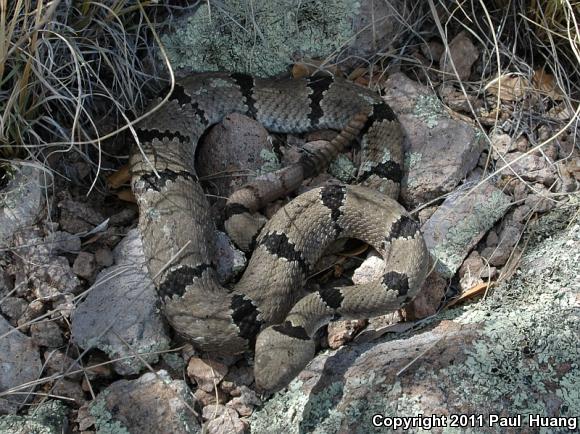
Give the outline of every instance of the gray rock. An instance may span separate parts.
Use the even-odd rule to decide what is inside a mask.
[[[458,78],[462,80],[468,80],[471,74],[471,68],[473,64],[477,59],[479,55],[478,51],[466,32],[463,31],[453,38],[448,47],[449,51],[442,54],[439,61],[440,66],[445,79],[454,79]],[[451,63],[451,59],[457,72],[457,76]]]
[[[85,394],[81,386],[80,382],[64,378],[62,378],[54,381],[54,382],[51,388],[51,394],[56,396],[68,398],[74,402],[78,406],[84,405],[85,400]]]
[[[53,400],[48,400],[34,407],[29,414],[22,416],[11,415],[0,417],[0,431],[4,434],[61,434],[68,431],[67,407],[59,401]]]
[[[169,343],[166,327],[157,308],[157,297],[155,289],[144,264],[142,245],[136,230],[132,230],[114,251],[116,265],[103,270],[98,275],[85,300],[77,307],[72,316],[72,334],[75,341],[83,348],[98,348],[107,353],[111,358],[128,357],[113,364],[115,370],[122,375],[138,373],[144,366],[142,359],[148,363],[156,363],[159,355],[151,353],[168,349]],[[139,352],[139,357],[134,356]]]
[[[44,352],[44,358],[45,362],[44,366],[45,372],[48,376],[65,374],[67,379],[75,380],[79,380],[84,377],[84,373],[87,373],[89,378],[92,378],[91,371],[84,369],[79,363],[69,356],[58,350],[48,350]]]
[[[198,387],[208,392],[213,392],[228,372],[228,367],[224,364],[214,360],[208,359],[202,359],[198,357],[192,357],[189,361],[187,371],[189,378],[197,383]]]
[[[510,168],[505,168],[501,174],[505,176],[513,176],[513,171],[527,181],[536,182],[549,186],[556,180],[556,166],[552,164],[542,156],[531,154],[526,155],[521,152],[512,152],[503,156],[505,160],[498,160],[496,168],[499,170],[504,168],[506,165],[511,163]]]
[[[260,406],[262,402],[257,395],[255,391],[245,386],[239,387],[240,395],[234,398],[226,404],[226,406],[235,410],[241,416],[249,416],[253,413],[255,406]]]
[[[255,120],[240,114],[234,113],[225,117],[223,121],[211,129],[198,147],[196,169],[200,178],[207,180],[211,193],[226,198],[234,191],[254,178],[257,173],[264,173],[268,171],[266,166],[271,163],[268,155],[273,155],[271,143],[268,139],[268,133],[262,125]],[[280,166],[276,164],[271,168],[275,170]]]
[[[94,255],[95,257],[96,263],[101,267],[108,267],[114,264],[114,258],[111,250],[107,248],[100,248],[98,249],[97,249]]]
[[[147,373],[135,380],[121,380],[113,383],[101,392],[89,407],[89,414],[93,417],[97,432],[126,432],[146,434],[169,433],[199,433],[200,427],[193,410],[194,403],[186,383],[181,380],[172,380],[166,371],[161,370],[155,373]]]
[[[444,277],[451,278],[460,267],[464,259],[496,221],[506,213],[510,204],[510,198],[490,183],[486,183],[473,190],[475,183],[466,184],[447,198],[439,208],[421,228],[428,248],[433,256],[437,259],[436,269]]]
[[[521,263],[521,274],[488,293],[484,301],[450,310],[421,330],[372,344],[352,345],[347,348],[319,355],[284,392],[277,394],[250,417],[251,432],[255,434],[282,432],[289,434],[308,433],[366,433],[372,431],[372,418],[376,414],[382,418],[424,415],[483,414],[483,425],[471,432],[493,433],[506,432],[505,428],[489,426],[487,417],[491,414],[517,415],[536,414],[547,417],[563,417],[562,422],[576,422],[580,407],[576,386],[580,380],[577,361],[580,357],[578,342],[579,320],[578,316],[580,288],[576,282],[580,273],[580,224],[568,228],[570,209],[560,212],[557,226],[553,220],[542,222]],[[528,429],[527,416],[522,416],[524,430]],[[555,227],[560,227],[562,232],[554,236]],[[437,428],[432,432],[446,432]]]
[[[547,188],[540,184],[534,184],[534,189],[539,193],[530,193],[526,198],[524,204],[528,207],[534,212],[539,213],[544,213],[554,208],[558,204],[554,199],[549,197],[550,193]]]
[[[262,76],[274,76],[286,72],[288,64],[296,62],[296,56],[324,59],[330,56],[333,63],[359,64],[361,58],[370,58],[382,50],[387,50],[406,28],[404,22],[414,22],[420,9],[402,0],[392,0],[388,2],[365,0],[355,2],[343,0],[329,0],[305,3],[299,0],[254,1],[251,10],[251,19],[245,1],[227,1],[216,8],[204,3],[191,14],[176,21],[173,31],[162,36],[162,40],[171,62],[178,74],[186,75],[192,71],[214,71],[218,70],[248,72]],[[259,38],[239,24],[250,20],[253,29],[259,33]]]
[[[204,430],[209,434],[244,434],[247,427],[234,409],[219,404],[204,407],[202,417],[208,421],[204,426]]]
[[[0,192],[0,246],[7,247],[11,245],[12,236],[18,231],[35,223],[38,219],[43,211],[44,197],[44,173],[40,170],[31,166],[25,165],[19,168],[12,166],[15,171],[13,178],[9,181],[8,185]]]
[[[39,378],[42,368],[38,349],[31,339],[19,331],[15,329],[0,315],[0,414],[14,413],[32,397],[26,394],[32,392],[35,386],[24,387],[23,385]]]
[[[56,323],[52,321],[42,321],[31,324],[30,328],[30,333],[32,338],[36,345],[51,348],[55,348],[64,344],[64,338],[62,332]]]
[[[89,231],[98,225],[102,223],[105,219],[102,214],[93,208],[89,203],[77,201],[67,197],[59,202],[57,206],[60,210],[60,225],[63,230],[72,234],[81,234]]]
[[[405,175],[402,182],[401,198],[410,208],[438,197],[453,190],[477,164],[481,152],[485,145],[483,136],[472,125],[451,118],[437,97],[430,89],[415,82],[399,72],[390,76],[386,83],[386,100],[397,114],[406,134],[405,145],[406,156],[405,163]]]
[[[95,257],[92,253],[86,252],[79,252],[73,264],[73,272],[78,276],[87,280],[90,280],[93,276],[96,270],[96,262]]]
[[[48,234],[45,239],[48,247],[56,254],[59,253],[75,253],[80,251],[81,247],[81,240],[79,236],[62,231],[56,231]]]
[[[215,235],[216,247],[214,253],[214,262],[216,266],[218,277],[221,284],[231,281],[245,269],[247,262],[245,254],[240,250],[236,248],[229,237],[223,232],[215,230]]]
[[[18,319],[23,315],[27,308],[28,304],[24,299],[16,297],[6,297],[1,300],[0,309],[1,313],[10,319],[13,325],[17,324]]]
[[[50,244],[45,243],[45,239],[38,229],[33,228],[21,232],[13,239],[13,248],[18,248],[18,254],[15,260],[15,264],[25,277],[37,300],[44,303],[55,300],[64,294],[74,293],[79,285],[79,281],[73,272],[66,257],[62,256],[55,256]]]

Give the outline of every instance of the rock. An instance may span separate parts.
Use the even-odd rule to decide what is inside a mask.
[[[202,417],[209,422],[205,424],[204,428],[208,434],[244,434],[246,431],[246,426],[239,417],[238,413],[235,410],[222,405],[213,405],[204,407]]]
[[[521,152],[512,152],[504,156],[505,161],[499,160],[495,169],[500,170],[511,163],[510,168],[505,168],[502,172],[502,176],[514,177],[513,172],[517,173],[521,178],[527,181],[536,182],[549,186],[556,180],[555,167],[543,157],[531,154],[527,155]]]
[[[235,386],[247,386],[251,385],[254,381],[254,373],[252,367],[245,365],[238,366],[234,364],[229,370],[224,379],[224,381],[228,381],[232,382]]]
[[[66,415],[68,411],[64,404],[56,400],[48,400],[34,407],[29,414],[22,416],[13,415],[0,417],[0,431],[4,434],[61,434],[67,432],[68,423]]]
[[[92,253],[86,252],[80,252],[76,258],[73,265],[73,272],[78,276],[87,280],[91,280],[96,270],[96,262],[95,257]]]
[[[427,277],[419,292],[411,302],[403,308],[404,317],[408,321],[420,319],[433,315],[437,312],[446,291],[448,285],[446,280],[435,271],[432,271]]]
[[[84,377],[85,371],[91,379],[91,371],[83,369],[83,367],[71,357],[58,350],[48,350],[44,352],[44,359],[45,361],[44,368],[47,375],[58,375],[65,374],[65,378],[72,380],[77,381]]]
[[[268,133],[262,125],[255,120],[237,113],[233,113],[225,117],[223,121],[212,128],[198,146],[196,170],[201,179],[206,179],[211,186],[210,191],[218,196],[227,198],[234,191],[254,178],[248,174],[264,173],[268,171],[264,166],[271,162],[268,155],[272,154],[272,146],[268,138]]]
[[[334,349],[338,348],[352,340],[354,336],[366,326],[367,320],[362,319],[358,320],[350,320],[334,321],[328,324],[328,344],[329,348]]]
[[[439,62],[444,78],[449,79],[459,78],[461,80],[468,80],[471,74],[471,67],[478,57],[479,53],[477,49],[468,36],[467,32],[462,31],[450,42],[448,47],[449,51],[442,54]],[[455,65],[455,71],[453,67]]]
[[[33,323],[30,327],[30,333],[33,340],[36,345],[51,348],[61,347],[64,343],[64,337],[58,325],[52,321],[42,321]]]
[[[354,2],[339,0],[305,3],[295,0],[255,1],[249,18],[246,2],[230,2],[222,8],[214,8],[207,4],[202,4],[191,13],[176,21],[171,31],[164,34],[162,40],[170,60],[178,75],[190,75],[192,71],[227,71],[250,72],[261,77],[278,75],[287,71],[287,66],[295,62],[297,57],[309,57],[313,59],[333,58],[333,63],[350,66],[360,65],[360,58],[371,58],[381,51],[389,49],[407,28],[404,23],[415,23],[421,10],[402,0],[392,0],[387,3],[368,0]],[[239,25],[250,18],[253,28],[259,30],[259,37],[242,29]],[[317,65],[321,63],[306,58],[306,63]]]
[[[494,247],[487,247],[482,250],[481,255],[484,258],[494,267],[499,267],[506,264],[513,250],[513,247],[503,246],[499,245]]]
[[[43,211],[44,199],[44,173],[40,170],[32,166],[24,165],[20,167],[10,166],[15,172],[12,178],[1,192],[0,199],[0,247],[10,247],[13,235],[21,229],[28,227],[35,223],[38,219]]]
[[[55,231],[50,233],[45,237],[45,241],[50,249],[52,249],[54,254],[63,253],[76,253],[80,251],[81,247],[81,240],[79,236],[71,234],[67,232],[61,231]]]
[[[437,260],[436,269],[443,277],[451,278],[460,267],[464,259],[496,221],[506,213],[511,203],[510,198],[488,182],[474,189],[475,183],[469,183],[449,196],[427,222],[422,226],[422,230],[426,244],[431,253]]]
[[[494,230],[490,230],[486,238],[486,246],[489,247],[493,247],[497,245],[499,241],[499,238],[496,231]]]
[[[431,41],[421,44],[420,48],[423,55],[431,62],[438,62],[441,57],[444,53],[445,48],[443,44],[436,40],[431,40]]]
[[[51,393],[56,396],[68,398],[74,401],[77,406],[81,406],[85,401],[85,394],[78,381],[72,381],[68,379],[57,379],[52,386]]]
[[[207,392],[213,392],[228,372],[228,367],[222,363],[209,359],[203,359],[196,357],[192,357],[188,363],[187,372],[189,378],[197,383],[198,387]]]
[[[89,290],[86,299],[77,307],[72,316],[72,337],[83,348],[98,348],[108,354],[111,359],[126,358],[114,362],[113,367],[121,375],[137,374],[144,367],[144,363],[157,363],[159,356],[154,352],[166,350],[170,345],[165,324],[157,307],[157,296],[152,282],[146,269],[141,242],[136,229],[130,231],[113,253],[117,263],[114,266],[104,269],[99,273],[95,282]],[[135,353],[139,353],[139,357],[135,357]]]
[[[294,434],[305,432],[336,433],[367,433],[373,416],[379,414],[378,422],[389,420],[385,418],[422,415],[483,414],[484,428],[472,432],[536,432],[536,428],[529,428],[526,415],[522,417],[523,426],[510,431],[503,428],[487,428],[488,415],[537,414],[546,417],[561,417],[562,422],[574,422],[580,408],[577,397],[579,347],[577,338],[579,325],[577,315],[571,314],[579,309],[580,289],[575,283],[580,272],[580,224],[568,226],[570,209],[558,213],[557,224],[547,218],[540,226],[521,262],[522,272],[508,282],[489,292],[483,301],[462,306],[449,311],[450,320],[434,319],[421,330],[372,344],[351,345],[347,348],[318,355],[289,387],[269,400],[249,418],[252,434],[279,432]],[[431,432],[440,433],[446,429],[434,428]],[[562,232],[554,234],[559,227]]]
[[[465,260],[459,269],[460,285],[461,289],[465,291],[481,283],[485,280],[492,278],[497,274],[497,269],[494,267],[487,266],[480,255],[477,251],[473,251]]]
[[[385,82],[386,94],[385,99],[393,108],[406,133],[405,146],[405,174],[402,182],[401,197],[407,207],[415,207],[452,191],[477,164],[481,152],[485,146],[484,137],[472,125],[451,118],[439,100],[430,89],[411,80],[401,73],[395,73]]]
[[[91,230],[98,225],[102,223],[105,219],[101,213],[91,207],[89,203],[81,202],[74,200],[69,197],[66,197],[58,203],[58,207],[60,210],[60,226],[65,231],[74,234],[82,234]]]
[[[263,404],[254,391],[245,386],[240,386],[240,396],[234,398],[226,404],[226,406],[235,410],[241,416],[250,416],[254,410],[255,407]]]
[[[481,101],[474,95],[468,93],[467,96],[460,90],[455,89],[450,83],[445,83],[439,87],[438,92],[439,95],[445,104],[453,111],[470,113],[472,109],[478,109],[481,105]]]
[[[124,226],[132,224],[138,216],[138,211],[136,207],[127,206],[117,213],[113,215],[109,218],[109,226]]]
[[[235,247],[230,238],[223,232],[215,230],[215,240],[216,244],[214,254],[213,261],[216,266],[217,273],[220,283],[224,284],[231,281],[244,270],[247,264],[247,259],[244,253]]]
[[[94,418],[97,432],[126,432],[147,434],[168,433],[198,433],[200,427],[194,414],[193,407],[194,403],[185,382],[181,380],[172,380],[165,370],[154,373],[147,373],[135,380],[120,380],[113,383],[103,390],[89,406],[89,413]]]
[[[540,184],[536,184],[533,186],[537,193],[532,193],[527,196],[524,203],[528,207],[533,211],[531,212],[542,213],[547,212],[555,207],[557,203],[554,198],[549,197],[550,193],[547,188]]]
[[[114,262],[114,258],[112,253],[110,249],[106,248],[101,248],[97,249],[94,255],[96,263],[101,267],[108,267],[112,266]]]
[[[26,394],[32,392],[35,386],[28,387],[22,386],[28,382],[31,382],[39,378],[42,370],[42,366],[39,355],[38,349],[31,339],[19,331],[15,329],[1,316],[0,317],[0,359],[0,414],[14,413],[32,397]]]
[[[34,300],[26,306],[24,313],[20,317],[17,322],[18,327],[23,331],[27,331],[30,324],[33,320],[39,317],[45,312],[46,308],[45,304],[39,300]]]
[[[4,297],[0,305],[0,309],[1,313],[10,319],[12,325],[16,325],[19,318],[23,315],[27,308],[28,304],[24,299],[16,297]]]
[[[37,300],[43,304],[51,301],[55,301],[64,294],[71,294],[75,292],[80,282],[73,272],[66,257],[62,256],[55,256],[50,246],[45,243],[45,239],[37,228],[31,228],[25,232],[23,231],[14,237],[13,244],[14,248],[18,248],[18,254],[14,261],[15,266],[17,266]]]
[[[502,133],[493,133],[490,138],[492,147],[492,157],[495,161],[499,159],[509,152],[514,150],[515,145],[513,140],[508,134]]]
[[[374,251],[372,251],[357,269],[353,272],[352,280],[354,284],[361,284],[368,283],[372,281],[380,278],[384,273],[384,261],[380,255]]]
[[[217,404],[224,404],[228,401],[228,396],[219,388],[211,392],[207,392],[199,387],[194,393],[195,399],[204,407],[210,405],[215,405],[217,400]]]

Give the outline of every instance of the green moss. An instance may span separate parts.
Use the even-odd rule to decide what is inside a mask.
[[[30,414],[23,416],[11,415],[0,417],[0,432],[3,434],[59,434],[65,430],[67,408],[59,401],[52,401],[47,401],[30,411]]]
[[[294,61],[296,54],[312,57],[324,57],[347,43],[352,36],[351,23],[352,16],[356,14],[359,7],[358,2],[346,0],[256,0],[252,2],[234,0],[229,2],[213,3],[210,8],[205,1],[196,13],[171,34],[165,35],[162,39],[173,67],[192,69],[196,71],[214,71],[221,70],[245,72],[263,76],[272,76],[285,71]]]

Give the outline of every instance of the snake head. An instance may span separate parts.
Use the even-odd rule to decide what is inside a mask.
[[[255,348],[255,364],[254,368],[256,385],[260,391],[274,392],[280,390],[299,374],[314,356],[315,352],[315,344],[302,328],[294,327],[288,322],[281,325],[272,326],[265,329],[258,335]]]

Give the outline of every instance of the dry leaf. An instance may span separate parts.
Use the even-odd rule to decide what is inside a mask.
[[[119,199],[127,202],[136,203],[136,199],[131,189],[127,188],[119,191],[116,194]]]
[[[131,176],[129,170],[129,165],[124,165],[119,169],[107,178],[108,185],[112,189],[116,189],[129,182],[130,182]]]
[[[448,303],[446,307],[450,307],[462,301],[473,298],[485,292],[494,282],[489,283],[487,282],[482,282],[463,292],[458,298],[453,300],[449,303]]]
[[[291,74],[293,78],[299,78],[308,77],[313,75],[318,72],[323,71],[327,71],[333,75],[343,76],[341,72],[335,65],[330,65],[324,64],[324,62],[320,60],[308,59],[304,59],[303,62],[296,63],[293,65]]]
[[[543,95],[551,98],[555,100],[563,100],[563,95],[556,83],[555,79],[553,75],[545,72],[542,67],[539,69],[535,70],[532,79],[532,84],[535,90],[536,90]]]
[[[486,85],[485,90],[505,101],[513,101],[518,100],[524,97],[526,93],[530,88],[529,80],[524,76],[516,74],[505,74],[491,81]]]

